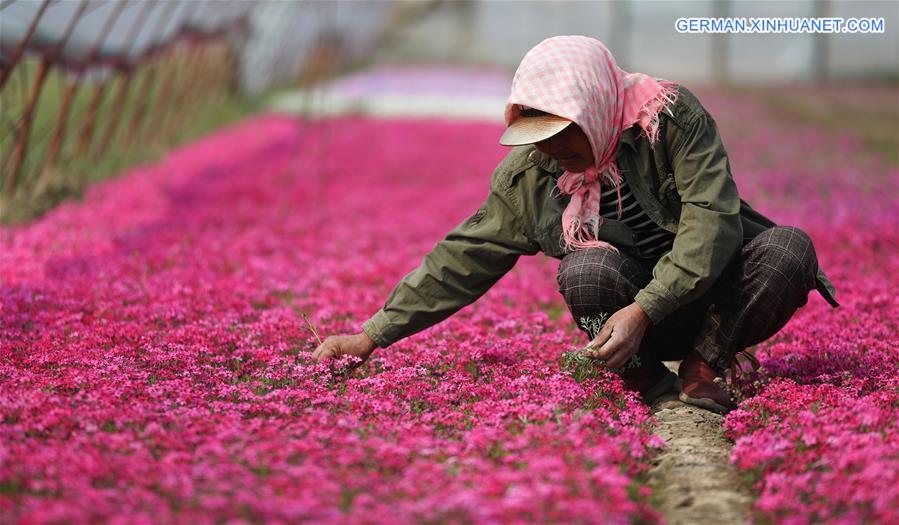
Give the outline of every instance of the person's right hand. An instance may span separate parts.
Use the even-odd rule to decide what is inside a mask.
[[[319,347],[314,350],[312,356],[316,363],[321,363],[331,358],[338,358],[345,355],[355,356],[361,358],[364,363],[377,346],[366,333],[362,332],[354,335],[346,335],[330,336],[326,338]]]

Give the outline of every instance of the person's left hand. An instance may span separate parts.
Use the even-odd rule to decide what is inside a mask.
[[[632,304],[615,312],[605,323],[598,334],[587,346],[586,356],[604,361],[606,367],[614,369],[622,368],[638,351],[641,342],[647,328],[652,324],[650,319],[637,303]]]

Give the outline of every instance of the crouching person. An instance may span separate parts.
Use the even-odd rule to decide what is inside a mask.
[[[688,89],[675,83],[619,69],[605,45],[590,37],[566,36],[547,39],[526,54],[516,73],[505,111],[507,127],[499,142],[514,147],[492,175],[489,195],[478,211],[453,230],[398,284],[382,309],[364,323],[360,334],[330,337],[313,353],[317,361],[346,354],[367,358],[376,347],[383,347],[437,323],[478,298],[515,265],[520,256],[542,253],[561,260],[557,276],[559,289],[575,320],[590,338],[588,354],[622,375],[625,385],[648,403],[679,385],[681,400],[718,412],[730,411],[734,404],[714,379],[734,364],[737,354],[779,331],[815,288],[836,308],[834,288],[819,267],[810,236],[797,228],[777,226],[740,199],[714,119]],[[677,378],[662,365],[663,360],[682,360]]]

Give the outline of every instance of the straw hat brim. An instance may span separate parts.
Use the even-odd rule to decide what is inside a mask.
[[[541,115],[532,117],[520,117],[509,125],[501,137],[499,143],[506,146],[515,146],[535,143],[546,139],[560,132],[573,122],[569,120],[555,115]]]

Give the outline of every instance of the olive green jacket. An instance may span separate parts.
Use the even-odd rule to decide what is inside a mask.
[[[616,162],[640,206],[659,227],[676,234],[672,249],[658,260],[653,269],[653,279],[633,298],[655,324],[683,305],[701,296],[715,281],[738,250],[761,231],[776,225],[740,199],[715,121],[690,91],[682,87],[676,102],[670,111],[661,113],[660,142],[653,149],[636,124],[621,134]],[[455,228],[426,255],[421,264],[398,283],[384,306],[363,324],[363,329],[380,348],[436,324],[477,299],[514,266],[520,255],[542,253],[560,259],[567,253],[561,244],[561,216],[570,198],[552,190],[561,171],[555,160],[528,146],[514,147],[492,174],[489,195],[478,211]],[[605,218],[598,236],[634,257],[640,257],[632,230],[622,222]],[[837,307],[834,287],[819,268],[816,288],[832,306]]]

